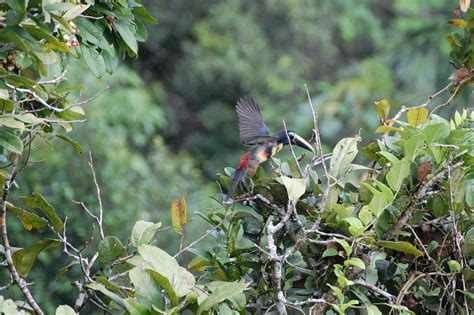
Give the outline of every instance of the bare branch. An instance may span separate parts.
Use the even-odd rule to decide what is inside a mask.
[[[17,173],[17,169],[18,157],[15,155],[15,159],[11,167],[9,178],[5,181],[1,203],[0,223],[4,249],[7,264],[14,283],[19,287],[23,295],[29,304],[37,314],[42,315],[45,314],[32,295],[27,285],[27,283],[18,273],[14,264],[8,235],[7,224],[7,202],[11,187],[13,185],[14,179]]]

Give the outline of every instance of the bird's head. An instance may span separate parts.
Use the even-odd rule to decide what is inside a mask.
[[[314,152],[314,150],[310,143],[300,136],[298,135],[294,132],[290,130],[287,131],[283,130],[276,135],[278,142],[284,145],[289,145],[290,141],[292,145],[296,145],[305,149],[309,151]]]

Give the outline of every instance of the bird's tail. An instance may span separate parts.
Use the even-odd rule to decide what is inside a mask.
[[[245,168],[241,168],[236,170],[233,175],[233,181],[231,186],[224,200],[225,203],[228,203],[231,198],[232,195],[237,186],[242,179],[245,174],[246,169]]]

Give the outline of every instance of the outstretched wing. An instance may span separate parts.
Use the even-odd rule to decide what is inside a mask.
[[[240,137],[241,143],[247,145],[251,145],[259,143],[266,139],[273,138],[269,135],[269,131],[263,119],[258,106],[250,96],[243,96],[237,103],[236,110],[238,115],[239,121],[239,125]]]

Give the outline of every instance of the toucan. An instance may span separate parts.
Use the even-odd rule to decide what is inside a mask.
[[[303,138],[292,131],[288,130],[282,130],[272,137],[263,119],[258,104],[249,96],[244,96],[237,102],[236,111],[238,115],[239,122],[240,140],[242,144],[250,146],[255,144],[256,147],[244,154],[236,166],[236,169],[233,175],[233,179],[232,184],[224,200],[224,203],[231,203],[231,198],[232,194],[246,173],[250,178],[254,175],[260,163],[264,162],[277,153],[286,145],[290,143],[301,147],[314,153],[313,147]]]

